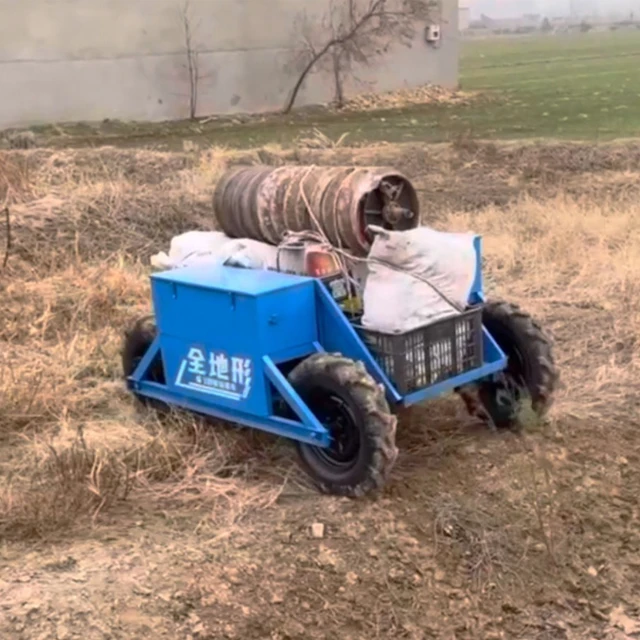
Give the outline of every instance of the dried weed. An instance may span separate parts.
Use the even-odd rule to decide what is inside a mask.
[[[102,149],[98,152],[32,152],[0,155],[0,176],[6,181],[5,198],[11,205],[13,249],[0,283],[4,303],[0,312],[0,438],[7,453],[0,460],[4,471],[0,492],[0,537],[43,536],[72,525],[79,517],[96,516],[128,496],[133,486],[142,487],[159,503],[181,500],[216,506],[234,504],[236,520],[247,510],[268,504],[278,496],[241,480],[242,465],[232,460],[234,436],[227,434],[225,446],[201,434],[202,427],[192,419],[175,418],[162,428],[146,414],[138,415],[121,381],[119,352],[124,329],[150,309],[147,256],[177,233],[196,227],[214,228],[210,197],[217,177],[226,167],[227,152],[214,149],[196,156]],[[236,465],[231,472],[224,471],[227,463]]]
[[[450,215],[441,225],[449,229],[472,229],[483,235],[489,273],[498,285],[492,293],[505,296],[521,304],[553,330],[557,343],[557,355],[563,372],[564,388],[559,395],[563,413],[586,419],[593,414],[610,415],[616,406],[622,407],[637,394],[637,381],[640,365],[637,337],[640,327],[640,210],[636,200],[581,201],[562,195],[546,201],[526,199],[507,208],[489,207],[479,212]]]
[[[348,132],[341,135],[338,139],[334,140],[315,127],[309,136],[303,136],[298,139],[295,144],[298,147],[308,149],[329,149],[333,150],[341,147],[349,135]]]
[[[433,104],[453,105],[468,104],[477,97],[477,93],[450,90],[434,85],[427,85],[417,88],[379,94],[373,93],[362,94],[347,101],[342,110],[359,112],[366,111],[394,109],[399,109],[411,106]]]

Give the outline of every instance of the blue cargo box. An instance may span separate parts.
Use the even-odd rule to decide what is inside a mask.
[[[200,400],[213,395],[219,405],[264,416],[271,414],[271,391],[264,375],[263,356],[270,356],[277,362],[297,352],[309,352],[317,340],[316,303],[313,279],[270,271],[218,266],[197,265],[155,274],[151,277],[152,294],[158,331],[162,338],[162,351],[168,386],[176,393]]]

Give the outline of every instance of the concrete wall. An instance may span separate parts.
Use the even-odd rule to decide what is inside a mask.
[[[96,121],[108,119],[156,121],[189,117],[189,89],[182,18],[183,0],[0,0],[0,128],[49,122]],[[295,24],[303,9],[316,11],[316,25],[329,0],[207,0],[190,0],[190,19],[199,54],[200,73],[198,115],[267,111],[281,108],[295,81],[294,52],[299,40]],[[435,18],[442,23],[442,41],[436,49],[425,44],[421,27],[411,48],[394,48],[386,57],[358,74],[363,83],[349,86],[349,90],[386,90],[432,82],[448,86],[456,85],[458,57],[457,0],[442,0],[441,16]],[[299,104],[326,102],[333,98],[332,74],[324,71],[312,75],[301,92]]]

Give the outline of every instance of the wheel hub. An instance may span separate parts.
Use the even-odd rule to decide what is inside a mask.
[[[524,393],[523,388],[507,370],[494,376],[490,381],[479,388],[480,398],[485,410],[484,415],[496,426],[502,426],[515,423],[520,415]]]
[[[496,404],[499,410],[508,412],[512,415],[516,414],[519,410],[522,399],[522,388],[510,374],[500,374],[496,383],[495,394]]]
[[[360,446],[359,432],[356,426],[355,418],[346,403],[339,397],[332,395],[323,399],[321,404],[314,412],[321,423],[330,432],[331,444],[326,448],[318,448],[317,453],[327,462],[337,466],[349,466],[356,460]]]

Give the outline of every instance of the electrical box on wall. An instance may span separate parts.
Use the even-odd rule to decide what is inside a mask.
[[[441,29],[440,25],[432,24],[426,27],[425,32],[425,39],[427,43],[436,43],[440,41],[441,35]]]

